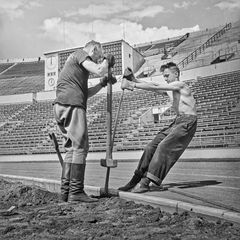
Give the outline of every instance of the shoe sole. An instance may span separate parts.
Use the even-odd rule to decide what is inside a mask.
[[[138,188],[140,189],[136,189],[131,192],[133,193],[144,193],[150,191],[150,188]]]

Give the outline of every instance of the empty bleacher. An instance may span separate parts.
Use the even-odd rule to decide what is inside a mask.
[[[2,74],[0,74],[0,79],[13,78],[20,77],[33,76],[44,75],[44,61],[42,60],[38,61],[32,62],[20,62],[16,64],[8,70],[6,71]]]
[[[28,93],[34,93],[39,92],[44,90],[44,86],[45,82],[44,77],[44,61],[42,60],[40,61],[29,62],[11,63],[4,63],[0,64],[0,70],[5,68],[0,75],[0,96],[7,95],[21,94]]]
[[[197,101],[198,121],[198,126],[197,131],[189,147],[195,148],[226,147],[239,147],[240,145],[239,139],[240,133],[240,110],[239,106],[240,98],[240,71],[235,71],[237,72],[228,73],[209,77],[199,78],[198,81],[190,83]],[[132,150],[137,148],[142,149],[146,143],[150,141],[153,137],[163,126],[169,122],[169,115],[166,119],[163,114],[163,118],[157,124],[151,123],[140,128],[138,132],[123,145],[123,149],[127,148]]]
[[[188,148],[197,148],[240,147],[240,70],[206,77],[201,77],[187,82],[193,91],[197,101],[198,121],[197,131]],[[0,104],[0,154],[24,154],[53,153],[54,149],[48,135],[53,130],[61,144],[62,137],[56,126],[52,109],[52,101],[34,102],[33,103],[19,104]],[[161,118],[157,123],[140,121],[143,116],[157,106],[165,107],[169,105],[169,98],[156,93],[138,90],[131,91],[125,91],[120,114],[118,126],[115,137],[114,151],[137,150],[142,150],[160,129],[172,121],[175,116],[170,108],[161,114]],[[167,62],[172,61],[179,63],[190,53],[200,46],[223,27],[191,33],[182,41],[180,37],[141,45],[136,49],[147,56],[146,61],[140,71],[141,77],[159,75],[159,66]],[[44,61],[14,63],[0,63],[0,96],[29,93],[36,93],[44,90]],[[231,59],[240,57],[239,45],[240,41],[239,36],[240,22],[232,24],[231,28],[215,41],[193,61],[187,64],[186,69],[207,65],[220,61],[224,61],[224,57]],[[106,94],[98,94],[88,100],[88,107],[87,111],[88,119],[90,152],[106,151],[106,111],[107,107]],[[112,46],[117,56],[115,69],[118,74],[122,72],[120,45],[116,42],[104,51],[108,51]],[[122,92],[113,92],[113,125]],[[62,64],[68,53],[62,56]],[[167,50],[167,59],[162,59]],[[60,144],[62,152],[65,150]]]
[[[43,152],[47,153],[48,149],[41,150],[48,135],[49,128],[53,127],[52,121],[53,117],[52,107],[52,103],[48,101],[49,102],[42,102],[30,104],[21,104],[19,109],[11,117],[0,129],[1,133],[1,137],[0,144],[1,154],[28,154],[35,153]],[[12,105],[6,105],[5,109],[7,108],[12,109]]]
[[[15,63],[1,63],[0,66],[0,74],[6,70],[14,64]]]
[[[0,124],[4,124],[6,122],[11,121],[14,116],[20,111],[24,110],[24,107],[28,105],[26,104],[7,104],[5,105],[0,105],[0,114],[1,112],[0,119]]]
[[[187,82],[192,89],[197,100],[198,122],[197,132],[189,146],[191,148],[228,147],[239,147],[240,125],[240,71],[200,78],[194,81]],[[1,114],[1,121],[0,130],[1,134],[0,145],[0,154],[24,154],[47,153],[55,152],[51,142],[47,134],[52,131],[56,133],[60,143],[62,139],[60,134],[56,127],[52,109],[52,101],[45,101],[43,102],[35,102],[31,104],[18,104],[4,105],[0,106]],[[151,92],[138,90],[133,92],[125,91],[119,119],[119,124],[116,132],[114,148],[115,151],[136,150],[142,150],[146,144],[150,141],[159,130],[173,119],[174,115],[168,110],[164,113],[158,123],[152,123],[140,124],[139,117],[152,107],[164,105],[170,103],[167,97]],[[90,152],[106,150],[106,94],[98,94],[88,100],[88,116],[89,134]],[[113,120],[115,119],[121,92],[117,92],[113,94]]]
[[[27,77],[21,77],[2,79],[0,81],[0,96],[7,95],[21,94],[28,93],[34,93],[39,92],[44,90],[44,76],[33,76]]]
[[[155,46],[152,43],[146,44],[141,47],[139,47],[139,51],[149,52],[146,56],[146,63],[142,67],[138,74],[140,76],[151,76],[160,75],[159,69],[161,65],[167,62],[172,61],[178,64],[181,69],[184,68],[184,70],[188,69],[192,69],[197,67],[206,66],[216,62],[227,61],[235,59],[240,58],[240,38],[239,34],[240,28],[240,22],[238,22],[226,24],[226,25],[211,29],[207,29],[195,32],[190,33],[188,37],[183,41],[170,50],[165,58],[163,58],[163,50],[156,53],[151,53],[151,49]],[[185,61],[182,63],[183,59]],[[145,47],[149,46],[149,48]]]
[[[146,57],[155,55],[159,54],[163,54],[163,55],[167,54],[179,45],[189,37],[189,33],[188,33],[183,36],[164,40],[150,42],[150,43],[141,44],[135,47],[137,48],[134,48]]]

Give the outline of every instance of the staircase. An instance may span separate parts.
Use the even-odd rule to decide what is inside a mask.
[[[15,63],[3,71],[1,73],[0,71],[0,75],[4,74],[6,72],[18,64],[19,63]]]
[[[186,34],[177,40],[172,48],[170,48],[170,50],[165,53],[164,56],[163,55],[161,59],[163,60],[167,59],[170,54],[171,56],[172,57],[178,53],[175,51],[174,51],[176,48],[178,46],[188,38],[190,34],[188,33],[186,33]]]

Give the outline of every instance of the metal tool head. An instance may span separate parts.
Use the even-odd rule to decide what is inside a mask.
[[[106,167],[114,168],[117,167],[117,160],[109,159],[101,159],[100,162],[101,166]]]
[[[106,197],[119,197],[119,190],[115,189],[109,188],[107,192],[106,193],[106,189],[104,188],[100,188],[100,194],[99,198]]]

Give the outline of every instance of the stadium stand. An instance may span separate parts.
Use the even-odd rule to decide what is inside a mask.
[[[9,68],[15,64],[13,63],[3,63],[1,64],[0,65],[0,74],[1,74]]]
[[[40,61],[26,62],[14,63],[16,64],[10,63],[1,63],[0,65],[0,69],[6,69],[1,72],[0,73],[0,96],[7,95],[19,94],[30,93],[34,93],[45,90],[44,89],[44,61],[42,60]]]
[[[33,93],[39,92],[44,90],[44,76],[31,76],[29,77],[21,77],[2,79],[0,81],[0,95],[12,95],[16,94]]]
[[[14,116],[20,111],[22,110],[25,105],[26,104],[10,104],[6,105],[0,105],[0,113],[1,111],[0,120],[0,124],[2,124],[8,121],[11,121]]]
[[[44,75],[44,62],[42,59],[41,61],[31,62],[21,62],[16,64],[11,68],[9,68],[9,70],[4,72],[3,74],[0,74],[0,79],[12,78],[21,77],[31,76]],[[6,64],[2,64],[0,65],[4,65]]]
[[[189,33],[186,33],[184,36],[170,39],[160,41],[156,41],[149,43],[141,44],[135,48],[137,50],[145,56],[145,57],[154,55],[159,54],[163,54],[163,57],[167,57],[167,56],[170,52],[184,41],[189,37]]]
[[[239,147],[240,145],[239,139],[240,129],[240,124],[239,120],[240,116],[240,110],[239,106],[240,100],[240,87],[239,83],[240,75],[240,71],[208,77],[200,78],[196,81],[190,83],[190,85],[195,94],[197,100],[198,122],[198,127],[195,136],[190,144],[189,148],[199,148],[222,147]],[[151,140],[156,133],[167,123],[175,117],[168,112],[163,115],[159,122],[155,124],[151,123],[141,127],[137,133],[124,144],[130,149],[132,150],[137,149],[141,149],[147,142]]]
[[[180,43],[173,47],[163,59],[163,49],[156,54],[148,54],[146,57],[146,62],[139,71],[137,75],[141,77],[145,76],[153,76],[160,75],[159,69],[161,65],[167,62],[172,61],[178,63],[179,67],[184,70],[204,66],[218,62],[227,61],[239,58],[240,34],[239,36],[240,26],[240,21],[233,23],[229,23],[223,26],[217,28],[209,29],[202,31],[193,32],[188,35],[188,37],[181,37],[185,40],[181,41],[178,39],[174,39]],[[153,43],[147,43],[135,48],[141,51],[147,51],[152,48]]]
[[[193,92],[197,100],[197,109],[199,118],[197,131],[188,148],[217,148],[240,147],[240,70],[186,80]],[[61,142],[61,136],[56,127],[52,109],[52,100],[44,100],[25,103],[0,104],[0,131],[1,135],[0,144],[0,154],[24,154],[53,153],[54,149],[48,135],[49,131],[54,131]],[[158,131],[175,117],[172,111],[167,96],[155,93],[136,90],[132,92],[125,91],[117,130],[115,138],[114,151],[142,150]],[[142,77],[158,75],[156,68],[167,61],[175,61],[180,62],[201,46],[205,44],[210,38],[223,29],[223,27],[202,31],[169,40],[170,44],[167,49],[165,41],[142,45],[137,49],[143,53],[149,53],[162,48],[161,53],[146,57],[147,61],[140,71]],[[44,90],[44,60],[31,62],[13,63],[0,63],[0,96],[28,93],[36,93]],[[239,58],[239,48],[240,38],[239,34],[240,22],[233,24],[203,52],[199,54],[197,58],[183,68],[190,69],[205,65],[217,64],[222,61],[227,61]],[[88,100],[88,117],[90,152],[106,151],[106,94],[100,93]],[[113,92],[113,120],[115,119],[121,92]],[[161,108],[162,112],[157,119],[153,118],[153,111],[155,107]],[[115,49],[120,59],[119,47],[116,41],[113,46]],[[162,59],[163,54],[168,55],[166,59]],[[119,74],[122,66],[118,65]],[[144,72],[145,67],[149,67],[148,71]],[[228,54],[234,54],[228,59]],[[64,151],[61,145],[60,151]],[[64,55],[61,59],[68,57]],[[164,52],[164,47],[168,50]]]
[[[198,128],[195,136],[189,147],[194,148],[225,147],[239,147],[240,124],[239,120],[240,114],[240,88],[239,83],[240,75],[239,71],[202,78],[188,83],[193,90],[198,102],[198,116],[199,114]],[[0,146],[0,154],[16,153],[21,154],[48,153],[53,152],[52,144],[48,138],[48,131],[56,131],[60,141],[60,135],[56,128],[52,113],[52,101],[44,101],[31,104],[7,105],[1,107],[1,112],[4,112],[4,116],[1,120],[3,125],[0,128],[1,133]],[[171,121],[174,117],[169,109],[161,115],[158,123],[153,122],[142,125],[139,121],[140,116],[150,109],[155,106],[165,106],[168,102],[168,98],[164,96],[154,93],[137,90],[133,92],[126,92],[122,105],[121,114],[116,134],[116,139],[114,149],[115,151],[134,150],[141,150],[151,140],[158,130]],[[106,96],[103,94],[99,94],[89,99],[89,107],[88,111],[89,119],[89,127],[90,151],[105,151],[106,147]],[[115,92],[113,98],[113,120],[116,113],[121,92]]]
[[[195,60],[198,56],[199,55],[203,52],[208,48],[211,46],[220,38],[230,29],[231,29],[231,23],[227,24],[223,27],[223,28],[218,31],[212,36],[206,40],[203,44],[198,47],[192,52],[184,58],[178,63],[179,68],[182,69],[186,67],[189,63]]]

